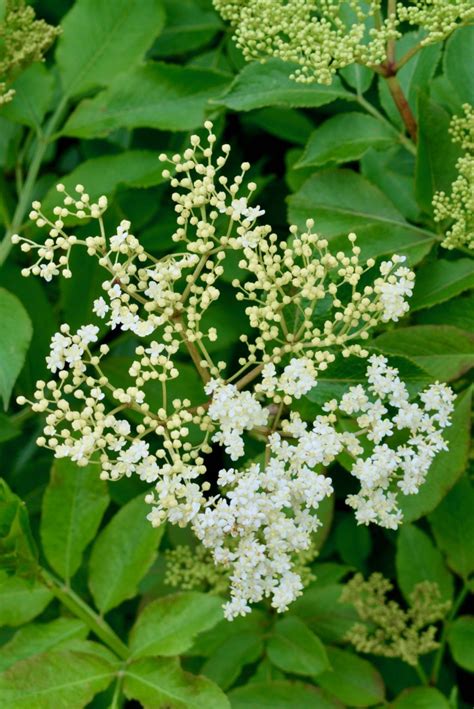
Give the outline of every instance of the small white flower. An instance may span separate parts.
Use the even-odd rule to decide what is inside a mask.
[[[98,317],[103,318],[109,311],[109,307],[104,299],[101,295],[98,299],[94,300],[93,307],[93,311]]]

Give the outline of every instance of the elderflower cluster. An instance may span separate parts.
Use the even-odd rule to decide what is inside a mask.
[[[464,154],[458,159],[456,165],[458,176],[451,186],[451,192],[448,196],[443,190],[436,193],[433,198],[434,217],[437,222],[450,221],[451,225],[446,232],[442,245],[446,248],[452,249],[463,245],[474,250],[474,107],[468,104],[463,105],[464,113],[462,117],[454,116],[451,122],[450,131],[453,141],[460,144]]]
[[[333,412],[338,410],[355,418],[360,429],[365,431],[367,439],[375,445],[369,457],[362,455],[363,449],[354,445],[351,452],[356,458],[350,473],[362,484],[359,493],[347,497],[347,503],[354,509],[357,521],[362,524],[374,522],[384,527],[396,529],[402,520],[402,514],[397,503],[397,490],[406,495],[416,494],[426,478],[427,473],[436,454],[447,448],[442,434],[445,427],[450,425],[454,395],[449,387],[438,383],[431,385],[419,394],[420,403],[410,402],[406,386],[400,379],[395,368],[389,366],[384,356],[371,356],[367,370],[368,388],[359,385],[349,388],[339,403],[334,399],[325,405],[326,410]],[[407,440],[400,445],[391,447],[386,441],[397,431],[407,432]]]
[[[443,40],[461,24],[469,21],[474,15],[472,1],[453,2],[449,0],[417,0],[409,6],[397,1],[393,13],[383,16],[384,4],[381,0],[366,2],[359,0],[347,0],[343,3],[332,0],[242,0],[214,0],[215,7],[235,29],[235,41],[247,60],[264,60],[271,56],[299,65],[290,77],[297,81],[330,84],[337,70],[355,63],[370,66],[382,65],[387,58],[387,42],[401,37],[399,26],[404,22],[420,28],[423,34],[422,45]]]
[[[183,155],[161,156],[176,212],[175,250],[159,259],[146,252],[126,219],[108,236],[104,224],[105,196],[94,201],[80,184],[74,197],[58,184],[63,201],[50,220],[36,202],[30,217],[49,232],[44,245],[14,235],[24,252],[37,252],[37,261],[22,271],[48,280],[57,275],[72,276],[69,266],[70,249],[81,247],[104,268],[103,294],[92,305],[96,320],[73,331],[65,323],[53,337],[46,363],[53,378],[38,382],[30,405],[34,411],[45,414],[45,427],[37,443],[81,465],[97,465],[101,479],[115,480],[136,475],[151,486],[145,500],[152,506],[148,518],[154,526],[167,522],[190,528],[219,565],[228,571],[231,599],[225,610],[228,618],[250,611],[250,604],[268,596],[280,612],[301,592],[303,581],[295,561],[311,549],[312,535],[320,525],[317,512],[320,501],[332,493],[332,483],[325,470],[343,450],[355,458],[352,474],[360,480],[361,492],[347,499],[360,522],[394,527],[399,523],[398,494],[414,494],[423,481],[434,454],[444,446],[440,430],[449,423],[453,394],[438,383],[420,394],[420,404],[410,404],[405,387],[383,357],[370,357],[366,387],[350,389],[340,402],[328,402],[323,413],[307,423],[292,411],[293,404],[317,385],[319,374],[330,367],[339,352],[344,358],[370,356],[363,346],[373,328],[406,315],[415,277],[398,255],[377,265],[372,258],[362,264],[355,234],[349,235],[347,252],[330,253],[327,241],[314,233],[311,219],[302,233],[292,225],[287,241],[279,240],[269,225],[260,222],[264,210],[248,204],[257,185],[245,182],[248,162],[232,180],[223,173],[231,148],[225,144],[217,155],[212,123],[206,122],[207,140],[194,135]],[[210,344],[220,338],[211,318],[230,253],[238,252],[241,278],[232,280],[236,297],[234,307],[249,319],[250,332],[240,336],[240,359],[216,360]],[[127,370],[119,375],[108,365],[115,333],[126,332],[135,350]],[[241,465],[212,474],[204,463],[213,446],[221,446],[232,461]],[[262,449],[259,462],[245,463],[246,440],[251,436]],[[336,424],[338,415],[354,417],[360,429],[357,433],[341,433]],[[72,225],[80,221],[95,221],[89,237],[77,239]],[[386,442],[395,429],[407,432],[407,443],[391,449]],[[176,396],[176,390],[187,391],[189,368],[186,358],[195,366],[196,376],[188,396]],[[108,333],[108,345],[100,340],[104,328]],[[371,450],[364,455],[364,440]]]
[[[206,547],[199,545],[194,548],[186,545],[182,545],[165,551],[166,567],[163,581],[168,585],[183,590],[203,590],[217,594],[226,594],[229,589],[229,567],[215,564],[211,552]],[[315,545],[311,544],[309,548],[298,553],[293,560],[293,569],[301,578],[304,588],[316,579],[309,566],[317,556],[318,552]]]
[[[379,573],[374,573],[366,581],[361,574],[357,574],[344,586],[339,602],[353,604],[362,622],[354,625],[347,634],[346,639],[353,644],[357,651],[387,657],[397,657],[413,666],[417,666],[419,656],[431,652],[439,647],[439,642],[435,640],[437,629],[433,624],[443,619],[450,608],[450,602],[441,600],[439,588],[436,583],[426,581],[416,584],[410,595],[410,604],[408,610],[403,610],[397,602],[387,599],[387,594],[393,589],[393,585]]]
[[[50,26],[43,20],[36,20],[34,10],[31,6],[25,5],[24,0],[6,0],[4,17],[0,24],[0,36],[2,40],[0,50],[0,106],[12,100],[16,91],[8,88],[8,83],[23,69],[35,62],[42,60],[44,54],[61,30]]]

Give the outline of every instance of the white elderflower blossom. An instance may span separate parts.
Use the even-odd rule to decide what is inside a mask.
[[[250,604],[268,597],[279,612],[298,596],[303,584],[295,562],[311,548],[311,536],[319,526],[318,505],[332,493],[332,482],[326,470],[343,451],[355,458],[351,471],[361,490],[347,498],[360,523],[374,523],[393,528],[400,523],[399,495],[415,494],[422,485],[434,456],[445,447],[442,431],[450,422],[454,394],[443,384],[433,384],[412,403],[397,371],[382,357],[370,356],[366,383],[349,389],[339,401],[331,400],[308,423],[294,411],[295,404],[318,384],[318,375],[332,365],[338,352],[344,357],[369,357],[363,345],[373,328],[405,316],[415,277],[396,254],[378,267],[373,259],[362,262],[354,233],[349,235],[347,251],[331,252],[327,240],[313,232],[313,220],[308,220],[303,231],[292,225],[287,240],[280,240],[269,225],[260,223],[264,210],[249,205],[256,183],[244,183],[249,164],[242,163],[240,173],[230,180],[223,173],[231,147],[224,145],[217,157],[212,124],[207,123],[207,141],[192,135],[190,148],[170,159],[163,175],[170,182],[176,214],[175,251],[158,259],[146,252],[125,219],[108,238],[103,219],[106,197],[93,201],[80,184],[73,198],[59,185],[65,196],[51,223],[36,203],[31,216],[39,226],[49,225],[49,237],[43,246],[22,240],[23,251],[37,250],[38,261],[23,273],[71,276],[68,264],[71,247],[83,247],[104,269],[103,294],[93,302],[93,313],[104,321],[102,330],[90,323],[72,333],[67,323],[53,336],[46,364],[53,376],[49,381],[38,381],[30,405],[35,412],[45,414],[45,425],[38,444],[81,465],[95,464],[103,480],[135,476],[151,485],[145,500],[152,506],[148,518],[151,524],[189,525],[218,563],[229,571],[231,598],[225,612],[228,619],[250,610]],[[231,361],[217,361],[208,343],[219,341],[219,330],[211,316],[228,255],[237,252],[243,277],[231,281],[236,293],[235,307],[249,319],[250,333],[239,336],[242,354],[233,373]],[[113,349],[115,331],[134,333],[135,354],[119,385],[106,364],[110,346],[100,341],[105,325]],[[221,445],[237,466],[210,476],[205,461],[214,444]],[[67,234],[65,220],[72,214],[77,219],[98,220],[94,235],[80,240]],[[190,388],[188,396],[176,396],[175,385],[189,365],[182,360],[186,352],[203,386]],[[245,462],[244,436],[254,438],[262,453],[257,462]],[[339,416],[351,416],[359,430],[350,433],[337,426]],[[391,445],[398,431],[405,432],[404,443]]]
[[[205,392],[213,397],[208,410],[211,420],[219,424],[219,431],[213,435],[212,440],[223,445],[226,451],[232,460],[236,460],[244,454],[244,445],[242,437],[243,432],[266,424],[268,419],[268,413],[248,391],[241,392],[233,385],[227,385],[212,379],[205,387]]]

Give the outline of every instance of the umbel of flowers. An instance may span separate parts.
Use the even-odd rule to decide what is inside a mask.
[[[95,203],[80,184],[72,195],[58,184],[63,200],[50,219],[35,202],[30,217],[49,232],[43,245],[14,235],[24,252],[36,252],[37,260],[22,272],[50,279],[59,274],[70,278],[70,249],[82,246],[106,270],[102,296],[94,302],[94,314],[112,330],[129,331],[140,340],[126,386],[115,386],[106,374],[105,362],[110,346],[100,342],[98,325],[86,324],[73,333],[67,323],[53,336],[47,366],[53,376],[49,381],[39,381],[31,405],[34,411],[45,413],[45,427],[37,443],[81,465],[96,464],[101,478],[112,480],[136,475],[149,483],[150,523],[189,525],[218,564],[228,569],[231,597],[224,610],[228,619],[250,611],[250,604],[268,596],[276,609],[283,612],[302,590],[302,580],[294,561],[311,547],[313,533],[319,527],[318,506],[333,492],[333,482],[325,470],[343,451],[353,457],[352,473],[361,489],[346,499],[360,523],[396,528],[402,520],[398,497],[417,493],[437,452],[445,448],[442,431],[450,422],[454,394],[444,384],[432,384],[412,402],[406,387],[384,356],[370,355],[363,345],[374,327],[405,315],[415,276],[398,255],[378,265],[371,258],[363,264],[354,233],[348,236],[348,252],[330,253],[327,241],[314,233],[311,219],[301,233],[294,225],[284,242],[261,219],[264,211],[248,203],[257,185],[244,179],[250,165],[245,162],[232,180],[223,173],[231,147],[225,144],[217,155],[211,122],[206,122],[207,140],[194,135],[184,155],[159,156],[170,165],[163,174],[170,182],[176,212],[175,251],[159,259],[147,253],[124,220],[110,237],[106,233],[103,217],[108,201],[103,195]],[[215,361],[209,344],[220,336],[215,326],[205,326],[203,317],[220,297],[220,282],[231,253],[237,252],[241,277],[233,280],[237,307],[244,307],[252,334],[240,335],[242,354],[233,372],[229,361]],[[318,375],[329,367],[337,355],[367,358],[366,384],[350,388],[340,399],[328,401],[312,421],[304,421],[293,404],[318,384]],[[173,381],[181,376],[182,351],[188,353],[202,381],[202,394],[196,401],[172,396]],[[206,469],[205,456],[214,445],[223,446],[233,465],[215,473]],[[98,223],[91,236],[81,239],[66,231],[64,220],[71,215]],[[265,441],[265,454],[250,464],[241,463],[249,434]],[[338,425],[341,417],[351,417],[356,422],[349,433]],[[402,443],[390,445],[394,433],[403,431]]]

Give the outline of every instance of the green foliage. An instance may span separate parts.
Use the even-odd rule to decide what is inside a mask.
[[[456,663],[461,667],[471,672],[474,670],[474,617],[470,616],[460,616],[451,625],[448,632],[448,641],[451,652]]]
[[[133,657],[139,658],[156,655],[170,656],[182,653],[190,648],[195,635],[212,627],[222,619],[221,601],[218,597],[192,592],[188,592],[158,599],[147,605],[140,615],[131,631],[130,640],[130,646]]]
[[[209,109],[209,100],[219,95],[228,82],[227,78],[218,72],[192,67],[185,67],[155,62],[135,69],[125,74],[118,75],[108,88],[92,99],[86,99],[80,103],[70,117],[63,129],[63,134],[68,136],[90,138],[107,135],[119,128],[132,128],[149,127],[162,130],[183,131],[200,127]]]
[[[279,35],[280,10],[293,2],[240,0],[35,0],[34,11],[16,0],[0,1],[0,400],[0,707],[7,709],[166,707],[170,709],[330,709],[386,705],[398,709],[466,709],[472,703],[466,674],[474,670],[474,617],[469,614],[474,581],[472,460],[469,453],[474,351],[474,263],[472,250],[460,244],[448,251],[443,245],[450,223],[434,221],[433,196],[440,190],[449,195],[464,153],[447,129],[474,99],[472,52],[474,30],[464,3],[422,3],[424,21],[398,25],[401,37],[384,36],[380,61],[331,65],[332,83],[294,81],[297,65],[271,54],[266,43],[294,41],[294,12]],[[251,161],[250,179],[257,184],[255,198],[278,237],[292,245],[288,222],[304,230],[308,218],[331,252],[349,254],[347,235],[355,231],[362,258],[382,262],[396,253],[405,256],[416,277],[409,312],[397,322],[380,323],[363,345],[371,353],[383,353],[414,395],[437,381],[449,382],[456,395],[453,423],[445,432],[447,448],[436,456],[418,493],[402,497],[403,524],[396,531],[358,525],[345,500],[358,489],[351,455],[341,453],[328,470],[335,492],[321,502],[311,550],[296,562],[306,587],[282,616],[264,599],[246,616],[224,621],[222,607],[232,567],[211,567],[196,586],[187,586],[186,559],[208,566],[212,559],[187,529],[149,525],[144,497],[149,487],[136,473],[108,485],[100,476],[101,459],[82,467],[35,445],[47,412],[30,412],[23,402],[33,400],[36,380],[47,379],[44,361],[53,334],[65,322],[74,329],[97,320],[91,311],[104,277],[98,264],[85,251],[72,251],[70,267],[78,276],[55,285],[21,277],[21,269],[32,265],[31,253],[11,248],[12,233],[36,241],[39,229],[27,217],[35,199],[49,216],[58,203],[57,182],[70,192],[84,184],[91,202],[106,194],[110,204],[103,224],[110,235],[123,219],[155,259],[183,249],[170,238],[177,225],[159,154],[180,154],[211,117],[218,141],[231,144],[230,171],[239,175],[241,162]],[[218,340],[208,343],[209,355],[237,366],[243,352],[242,333],[253,343],[256,334],[230,284],[244,277],[238,253],[225,258],[222,291],[202,322],[219,330]],[[366,360],[342,356],[334,346],[335,359],[319,372],[317,385],[294,403],[303,420],[311,424],[326,402],[366,383]],[[127,388],[136,347],[150,343],[130,331],[108,330],[101,321],[97,345],[111,347],[103,370],[113,386]],[[200,376],[185,349],[178,354],[179,377],[168,384],[167,398],[159,381],[146,382],[153,416],[164,404],[188,397],[208,406]],[[218,10],[233,6],[245,17],[257,5],[269,8],[271,26],[262,25],[261,55],[249,63],[231,36],[234,30]],[[348,596],[355,577],[364,593],[376,572],[389,581],[386,619],[409,618],[391,634],[377,620],[377,608],[364,620]],[[246,432],[244,465],[264,460],[265,430]],[[213,446],[204,463],[210,472],[210,497],[217,494],[217,471],[230,466],[220,446]],[[64,213],[65,230],[82,240],[99,227]],[[314,67],[315,55],[308,54],[308,21],[292,58]],[[119,408],[122,419],[137,426],[138,414],[106,391],[104,401]],[[23,22],[14,36],[2,26],[7,9],[18,6]],[[324,329],[331,305],[323,298],[311,316],[314,327]],[[435,618],[416,627],[417,618],[427,614],[426,589],[431,589]],[[343,23],[346,28],[355,20],[346,3],[333,3]],[[383,645],[396,638],[385,653],[360,641],[363,634]],[[354,417],[346,415],[340,430],[355,431]],[[184,558],[175,586],[171,565]],[[193,423],[188,438],[195,445],[201,433]],[[223,582],[216,590],[208,580],[220,573]],[[405,444],[398,431],[386,443]],[[388,2],[381,2],[381,19],[387,18]],[[152,434],[150,452],[160,448]]]
[[[138,585],[154,561],[163,532],[163,528],[154,528],[147,524],[146,515],[147,509],[143,500],[143,496],[139,495],[122,507],[98,536],[92,548],[89,569],[89,585],[96,604],[102,614],[136,594]]]
[[[442,555],[426,534],[413,525],[407,524],[401,529],[397,544],[397,553],[396,557],[397,577],[398,584],[407,601],[416,585],[424,581],[428,581],[436,583],[443,599],[451,599],[453,594],[453,579],[444,562]]]
[[[325,122],[315,130],[310,137],[303,154],[295,167],[308,167],[338,164],[359,159],[364,155],[369,148],[382,149],[390,146],[393,142],[393,134],[386,125],[372,117],[359,113],[348,112],[334,117]]]
[[[161,0],[151,0],[144,2],[137,0],[118,0],[112,4],[105,0],[79,0],[65,17],[62,24],[63,33],[57,47],[57,63],[63,88],[68,96],[77,96],[91,89],[108,85],[112,78],[140,63],[145,53],[164,25],[165,15]]]
[[[158,706],[170,706],[179,709],[207,709],[211,707],[218,709],[229,709],[230,705],[228,700],[224,694],[214,683],[203,677],[198,677],[182,671],[176,659],[163,659],[155,660],[145,659],[131,664],[126,670],[124,682],[124,692],[127,697],[139,701],[145,709],[153,709]]]
[[[318,683],[345,704],[357,707],[365,707],[384,701],[385,695],[385,690],[382,678],[373,665],[367,661],[347,651],[332,647],[328,647],[328,656],[332,668],[318,677]]]
[[[21,370],[32,335],[31,321],[26,311],[16,296],[1,288],[0,293],[0,319],[2,330],[2,336],[0,340],[0,395],[6,411],[14,384]]]
[[[474,532],[474,520],[469,511],[474,503],[474,490],[468,479],[462,478],[452,489],[430,516],[429,520],[438,545],[446,555],[448,565],[459,575],[466,578],[474,572],[474,550],[471,544],[466,544],[466,540],[471,539]]]
[[[108,498],[106,484],[97,477],[95,466],[91,465],[79,470],[70,461],[60,460],[52,467],[50,483],[44,492],[41,523],[41,537],[44,553],[51,567],[68,582],[81,565],[83,551],[95,536],[108,503]]]
[[[316,676],[320,674],[329,668],[329,663],[324,646],[316,635],[309,630],[302,621],[295,617],[289,617],[276,623],[271,636],[268,642],[267,651],[270,661],[279,668],[289,673]]]
[[[357,233],[359,245],[364,256],[375,258],[396,252],[407,256],[411,263],[416,263],[424,257],[432,245],[435,237],[431,232],[408,223],[390,200],[377,188],[356,172],[332,169],[320,172],[309,178],[297,192],[289,198],[289,221],[302,227],[307,219],[311,217],[315,219],[320,233],[329,239],[333,247],[345,249],[347,241],[347,234],[353,231]]]
[[[38,709],[48,709],[52,706],[67,706],[73,709],[83,709],[95,694],[105,689],[114,677],[114,665],[96,654],[69,650],[57,650],[37,655],[16,663],[0,675],[0,694],[4,706],[21,709],[31,707],[33,702]]]

